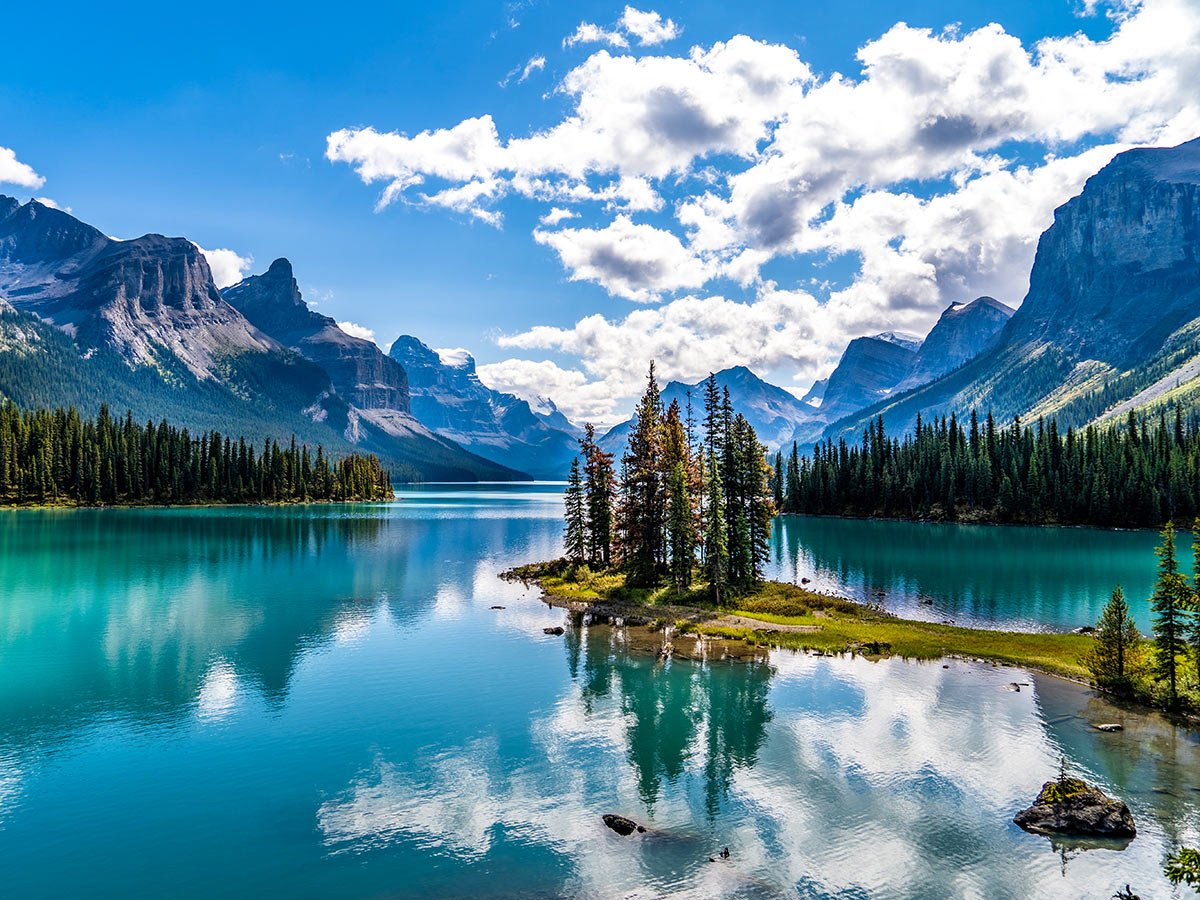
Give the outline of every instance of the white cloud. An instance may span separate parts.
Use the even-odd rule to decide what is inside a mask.
[[[539,55],[532,58],[527,62],[518,79],[518,83],[523,83],[535,72],[544,70],[546,64],[546,60],[544,56]]]
[[[660,44],[675,39],[683,30],[671,19],[664,20],[660,14],[654,11],[641,11],[627,5],[619,22],[619,26],[625,31],[638,39],[641,45],[648,46]]]
[[[481,381],[493,389],[512,394],[537,405],[547,396],[554,398],[561,411],[569,419],[576,422],[588,422],[605,427],[615,424],[624,417],[617,410],[613,392],[607,383],[591,379],[581,371],[563,368],[548,360],[535,361],[516,358],[479,366],[477,372]],[[560,397],[564,399],[561,405],[556,399]]]
[[[458,347],[453,348],[437,348],[434,352],[438,354],[440,360],[443,365],[455,368],[465,368],[474,365],[474,360],[470,352],[466,348]]]
[[[62,205],[51,198],[47,197],[35,197],[34,200],[38,203],[49,208],[58,210],[69,213],[72,212],[71,207]]]
[[[580,44],[599,43],[606,43],[613,47],[624,48],[628,46],[628,42],[624,35],[614,29],[605,29],[593,23],[582,22],[573,33],[563,40],[563,48],[573,47]]]
[[[565,75],[557,91],[570,104],[558,123],[531,134],[504,136],[487,114],[411,138],[368,128],[339,131],[329,137],[329,158],[351,164],[364,182],[384,184],[381,205],[405,196],[496,222],[506,198],[526,198],[548,205],[533,240],[557,253],[569,280],[594,282],[615,295],[646,303],[713,288],[713,280],[727,277],[752,294],[749,300],[688,297],[611,321],[592,316],[569,329],[534,328],[504,340],[580,354],[583,371],[617,391],[625,381],[615,372],[635,358],[673,356],[688,377],[738,362],[793,370],[800,384],[828,371],[850,337],[887,328],[923,332],[948,303],[988,293],[1016,306],[1023,297],[1037,240],[1058,207],[1115,154],[1132,145],[1171,145],[1200,135],[1200,7],[1195,0],[1120,0],[1084,12],[1107,11],[1111,33],[1096,41],[1081,32],[1026,44],[995,23],[972,31],[918,29],[901,23],[861,45],[854,70],[815,78],[797,49],[740,36],[675,55],[639,56],[621,52],[631,41],[652,45],[679,31],[670,20],[629,8],[612,28],[585,23],[568,42],[608,43]],[[763,279],[764,265],[786,258],[815,263],[782,286]],[[552,231],[585,204],[600,204],[607,218],[598,225]],[[827,284],[820,264],[839,257],[854,261],[854,269]],[[773,329],[819,337],[789,344],[763,333]],[[766,318],[781,303],[799,320]],[[427,178],[440,182],[435,192],[414,194]],[[659,212],[651,225],[635,216]],[[587,339],[605,331],[610,342]]]
[[[553,207],[550,211],[540,217],[539,221],[543,226],[552,227],[556,226],[562,222],[580,216],[577,212],[560,207]]]
[[[339,329],[351,336],[372,342],[375,342],[375,334],[374,330],[362,325],[349,321],[342,321],[337,323]]]
[[[603,43],[615,48],[625,49],[629,47],[630,39],[635,39],[640,46],[652,46],[671,41],[682,33],[682,29],[671,19],[665,19],[656,11],[642,11],[626,5],[620,19],[610,29],[590,22],[582,22],[573,33],[562,41],[564,48],[585,44]]]
[[[536,242],[552,247],[558,254],[572,281],[594,281],[612,294],[641,302],[654,302],[662,292],[702,286],[711,276],[709,268],[688,251],[674,234],[645,224],[636,224],[626,215],[620,215],[604,229],[566,229],[550,232],[538,230],[534,232]]]
[[[524,83],[533,73],[544,70],[546,65],[546,58],[541,55],[536,55],[528,60],[524,66],[519,66],[509,71],[504,78],[499,83],[501,87],[507,87],[515,76],[517,84]]]
[[[205,257],[212,273],[214,282],[219,290],[237,283],[241,281],[249,271],[253,263],[253,256],[241,256],[236,251],[224,248],[211,250],[206,249],[197,244],[195,245]]]
[[[0,145],[0,183],[8,183],[32,189],[39,189],[45,185],[45,179],[36,172],[33,168],[17,159],[15,151]]]

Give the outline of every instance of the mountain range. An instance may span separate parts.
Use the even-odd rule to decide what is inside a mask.
[[[826,435],[857,434],[867,419],[881,415],[891,430],[910,429],[918,414],[929,416],[969,410],[990,411],[999,418],[1054,415],[1063,427],[1101,421],[1135,410],[1153,414],[1172,404],[1190,412],[1200,405],[1200,143],[1200,138],[1173,148],[1144,148],[1124,152],[1087,181],[1081,193],[1056,210],[1053,224],[1039,239],[1027,297],[987,347],[958,368],[914,389],[899,391],[827,428]]]
[[[255,439],[295,436],[338,452],[359,449],[376,453],[402,477],[450,480],[560,478],[577,450],[578,429],[547,398],[523,399],[483,385],[468,352],[437,350],[406,334],[385,353],[372,342],[350,335],[305,302],[289,260],[277,259],[266,271],[219,292],[201,250],[189,240],[153,234],[120,241],[56,208],[0,196],[0,396],[26,406],[73,404],[90,411],[104,403],[143,419],[164,417],[195,430],[217,429]],[[998,417],[1053,415],[1066,426],[1177,404],[1190,411],[1200,406],[1200,139],[1176,147],[1131,150],[1117,156],[1059,210],[1038,244],[1027,294],[1016,311],[990,296],[948,306],[925,339],[890,331],[851,340],[833,372],[800,397],[768,383],[743,366],[722,370],[715,376],[770,448],[843,436],[855,439],[867,421],[881,415],[893,433],[911,428],[917,417],[988,410]],[[702,385],[671,382],[663,388],[664,401],[699,404]],[[601,437],[603,447],[619,454],[630,429],[625,421]]]
[[[253,439],[297,437],[335,451],[363,450],[375,453],[401,478],[509,480],[526,477],[523,471],[480,457],[430,430],[411,414],[406,373],[372,344],[349,336],[303,303],[286,259],[223,294],[217,290],[203,253],[189,240],[153,234],[126,241],[113,239],[61,210],[0,195],[0,396],[24,406],[72,404],[91,412],[104,402],[116,411],[131,410],[140,420],[165,418],[196,431],[217,430]]]

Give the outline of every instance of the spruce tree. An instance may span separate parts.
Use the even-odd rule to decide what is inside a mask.
[[[696,544],[692,503],[688,487],[688,475],[683,461],[678,461],[672,470],[668,484],[668,542],[671,579],[677,593],[682,594],[691,584]]]
[[[565,514],[565,550],[567,558],[576,563],[583,563],[587,548],[587,542],[584,489],[578,457],[573,457],[571,464],[567,488],[564,496]]]
[[[1132,677],[1136,673],[1141,636],[1132,618],[1122,588],[1118,586],[1107,603],[1097,623],[1093,646],[1086,657],[1086,663],[1096,683],[1100,686],[1126,693],[1132,685]]]
[[[636,409],[627,451],[622,461],[622,500],[619,519],[622,561],[629,585],[648,586],[656,584],[662,572],[666,559],[665,526],[666,500],[666,474],[663,470],[664,432],[664,411],[652,361],[648,375],[646,389]]]
[[[705,470],[706,480],[705,556],[704,566],[705,576],[716,603],[720,604],[722,593],[727,583],[729,558],[723,488],[719,462],[714,451],[710,450]]]
[[[613,529],[616,484],[612,455],[602,450],[596,443],[594,426],[589,423],[585,427],[584,437],[579,440],[584,463],[585,487],[585,505],[587,545],[586,555],[590,564],[602,569],[609,568],[613,560]]]
[[[1166,681],[1168,686],[1168,704],[1173,707],[1178,704],[1178,659],[1186,650],[1185,638],[1188,608],[1191,604],[1191,595],[1184,577],[1180,574],[1176,556],[1174,523],[1168,522],[1161,531],[1162,543],[1156,550],[1159,561],[1159,574],[1150,603],[1153,614],[1153,637],[1155,649],[1154,672],[1159,681]]]

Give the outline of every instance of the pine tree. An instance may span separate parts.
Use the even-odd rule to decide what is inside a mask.
[[[1177,706],[1178,658],[1187,650],[1184,638],[1191,598],[1186,581],[1179,571],[1176,556],[1174,523],[1168,522],[1161,531],[1162,543],[1156,551],[1159,561],[1159,574],[1150,603],[1154,615],[1153,636],[1155,648],[1154,673],[1159,681],[1166,681],[1168,685],[1168,706]]]
[[[612,455],[602,450],[596,443],[594,426],[589,423],[585,427],[584,437],[579,440],[584,463],[585,487],[585,502],[587,546],[586,556],[590,564],[601,569],[608,569],[613,561],[613,535],[616,482]]]
[[[1096,683],[1103,687],[1122,692],[1128,692],[1137,669],[1141,636],[1132,618],[1122,588],[1118,586],[1103,611],[1097,623],[1093,646],[1085,661]]]
[[[704,539],[705,551],[705,575],[715,602],[719,604],[728,578],[729,555],[724,504],[724,489],[716,453],[710,449],[706,469],[706,480],[705,491],[707,500],[706,531]]]
[[[584,490],[578,456],[572,459],[566,492],[564,497],[565,513],[565,554],[572,562],[583,563],[587,548],[587,540]]]
[[[677,593],[682,594],[691,584],[694,564],[696,543],[692,504],[688,486],[688,475],[683,461],[678,461],[672,470],[668,484],[668,542],[671,579]]]
[[[635,586],[649,586],[657,583],[666,562],[665,523],[666,501],[666,474],[663,470],[664,432],[664,412],[652,362],[647,377],[647,387],[636,409],[627,451],[622,461],[622,500],[618,522],[622,560],[628,583]]]

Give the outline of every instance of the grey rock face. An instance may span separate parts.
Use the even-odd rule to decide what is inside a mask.
[[[834,371],[829,378],[821,408],[822,418],[830,422],[877,402],[895,389],[911,370],[916,357],[916,351],[908,343],[899,343],[880,336],[858,338],[851,341]]]
[[[1171,333],[1200,315],[1200,143],[1200,138],[1177,147],[1132,150],[1121,154],[1087,182],[1081,194],[1056,210],[1054,224],[1042,235],[1031,274],[1030,291],[1006,334],[1008,344],[1036,340],[1051,342],[1076,359],[1096,359],[1122,364],[1133,363],[1158,349]]]
[[[904,391],[929,382],[959,367],[980,354],[990,346],[1014,312],[1010,307],[990,297],[981,297],[967,304],[953,304],[945,310],[918,350],[910,372],[897,387],[896,391]]]
[[[1135,822],[1126,804],[1075,778],[1064,778],[1045,783],[1033,805],[1017,814],[1013,821],[1025,830],[1040,834],[1131,838],[1136,835]]]
[[[45,207],[35,201],[15,206],[7,197],[0,211],[8,210],[0,223],[0,292],[16,307],[63,329],[83,345],[113,349],[133,365],[157,365],[172,357],[181,361],[199,379],[211,378],[219,358],[239,353],[277,351],[280,347],[224,302],[212,282],[211,273],[201,251],[188,240],[152,234],[128,241],[116,241],[62,211]]]
[[[413,416],[435,432],[459,443],[480,456],[547,479],[562,479],[578,449],[575,434],[549,424],[557,410],[551,406],[539,415],[526,400],[487,387],[477,377],[474,358],[464,353],[446,361],[434,350],[413,336],[401,336],[390,346],[389,355],[407,371]]]
[[[405,370],[372,342],[345,333],[332,318],[310,309],[302,297],[288,259],[276,259],[264,274],[247,278],[223,291],[223,297],[260,330],[319,365],[328,373],[338,393],[360,409],[410,411],[408,384]]]
[[[1033,410],[1053,414],[1067,410],[1059,424],[1082,424],[1103,410],[1082,405],[1073,413],[1067,405],[1082,395],[1075,386],[1096,369],[1137,374],[1167,356],[1200,320],[1200,143],[1199,139],[1171,148],[1149,148],[1123,152],[1087,182],[1081,194],[1057,209],[1053,225],[1040,237],[1026,298],[988,349],[962,367],[866,413],[882,414],[890,431],[910,429],[917,414],[938,415],[974,408],[991,411],[1001,420]],[[866,418],[844,422],[840,434],[857,434]],[[1162,377],[1166,385],[1195,377],[1182,372],[1179,380],[1168,370]],[[1132,377],[1125,382],[1131,395],[1147,384]]]

